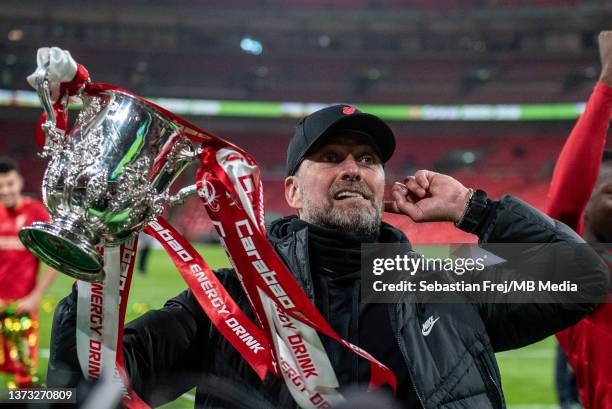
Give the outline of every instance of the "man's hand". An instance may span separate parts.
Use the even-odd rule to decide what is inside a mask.
[[[60,84],[72,81],[75,77],[77,73],[77,64],[68,51],[55,47],[44,47],[37,50],[37,70],[26,78],[28,82],[33,88],[36,88],[36,74],[39,69],[45,69],[47,72],[47,77],[52,100],[55,101],[60,97]]]
[[[463,213],[468,200],[469,190],[458,181],[450,176],[426,170],[419,170],[412,176],[405,178],[403,183],[395,182],[392,188],[393,201],[385,202],[385,211],[409,216],[416,222],[439,221],[458,221]]]
[[[27,296],[22,298],[17,301],[17,308],[16,312],[19,314],[31,314],[37,311],[42,297],[33,291]]]
[[[37,281],[35,288],[25,297],[17,301],[17,313],[32,313],[37,310],[43,296],[47,291],[57,276],[57,271],[49,267],[48,267],[42,272],[42,276]]]
[[[599,47],[600,58],[601,58],[602,69],[599,80],[608,86],[612,87],[612,31],[602,31],[599,35],[598,39]]]

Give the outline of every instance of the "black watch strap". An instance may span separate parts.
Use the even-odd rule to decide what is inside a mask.
[[[455,224],[456,227],[464,231],[471,233],[475,232],[486,211],[488,194],[484,191],[479,189],[472,192],[469,199],[463,214],[459,220]]]

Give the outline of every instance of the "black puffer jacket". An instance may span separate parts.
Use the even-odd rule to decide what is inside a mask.
[[[421,304],[409,298],[400,303],[387,305],[396,339],[380,341],[398,343],[419,399],[425,409],[505,408],[499,371],[493,352],[520,347],[539,340],[575,323],[595,308],[595,304],[511,304],[497,298],[496,303],[476,304]],[[282,381],[269,377],[263,384],[236,351],[216,330],[199,306],[191,291],[187,290],[168,302],[161,310],[151,311],[126,326],[123,346],[127,370],[134,388],[150,405],[157,405],[173,400],[193,387],[197,387],[196,407],[209,408],[246,407],[271,407],[294,408],[295,404]],[[489,202],[490,210],[478,229],[481,242],[542,243],[583,241],[571,229],[512,197],[506,196],[498,202]],[[48,386],[65,387],[79,384],[81,377],[77,359],[75,341],[75,318],[76,296],[75,291],[61,302],[55,311],[48,375]],[[269,239],[311,299],[314,295],[308,260],[308,228],[284,235],[282,219],[270,229]],[[607,287],[607,268],[596,255],[584,246],[584,254],[576,259],[577,282],[592,289],[594,293],[604,295]],[[221,269],[216,274],[244,311],[250,311],[237,279],[230,269]],[[435,329],[426,337],[421,334],[422,324],[431,316],[439,317]],[[405,239],[402,233],[385,224],[400,241]],[[220,394],[236,402],[232,404],[216,399]],[[263,405],[260,400],[271,402]]]

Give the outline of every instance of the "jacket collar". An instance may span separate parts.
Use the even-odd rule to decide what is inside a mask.
[[[276,220],[271,223],[267,231],[267,238],[286,265],[302,287],[310,299],[314,300],[313,282],[310,268],[308,246],[308,224],[305,223],[295,230],[295,225],[292,221],[297,220],[297,216],[291,215]],[[389,243],[405,243],[410,247],[409,240],[402,231],[385,222],[381,222],[380,242]]]

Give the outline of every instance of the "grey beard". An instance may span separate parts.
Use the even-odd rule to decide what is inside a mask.
[[[333,207],[333,203],[317,204],[313,203],[304,195],[304,204],[300,216],[301,219],[316,226],[332,229],[347,233],[351,233],[361,235],[377,235],[380,229],[382,209],[382,203],[373,203],[373,206],[365,210],[361,208],[349,208],[341,209]]]

